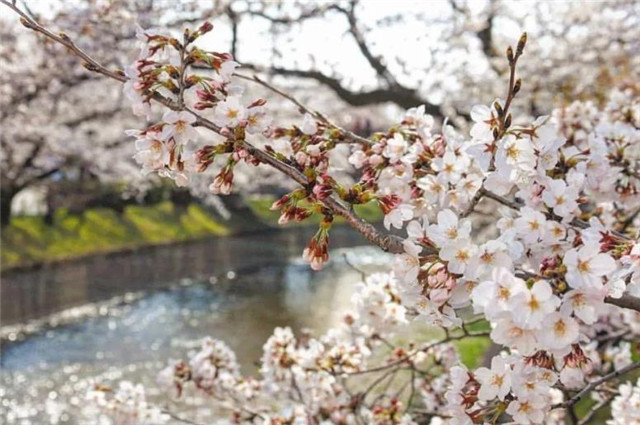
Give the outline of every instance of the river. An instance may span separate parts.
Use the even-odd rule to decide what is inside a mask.
[[[360,235],[342,226],[331,231],[332,260],[321,272],[314,272],[300,259],[301,253],[315,229],[303,228],[215,239],[173,246],[156,247],[133,253],[98,256],[36,270],[5,274],[2,280],[2,331],[0,395],[0,417],[8,424],[81,424],[85,392],[95,381],[112,382],[124,379],[153,386],[156,372],[171,358],[184,358],[194,342],[208,336],[224,340],[236,353],[245,373],[254,374],[262,345],[276,326],[289,325],[296,331],[307,327],[317,334],[338,322],[349,305],[354,282],[360,279],[360,270],[380,270],[390,259],[378,249],[367,245]]]

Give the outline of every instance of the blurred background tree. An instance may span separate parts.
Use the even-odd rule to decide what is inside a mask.
[[[383,128],[406,108],[424,104],[428,112],[441,121],[447,117],[464,130],[470,104],[485,103],[496,93],[508,69],[501,48],[517,37],[523,28],[530,34],[527,59],[521,63],[521,75],[526,76],[522,101],[513,106],[523,113],[538,115],[569,99],[603,100],[603,87],[637,80],[640,67],[640,3],[632,1],[576,2],[521,2],[448,0],[439,2],[293,1],[185,1],[129,0],[95,1],[83,0],[71,3],[25,2],[31,14],[64,30],[102,63],[121,69],[135,57],[136,23],[146,28],[152,23],[178,31],[204,18],[212,20],[218,29],[202,40],[211,50],[232,51],[245,74],[256,73],[290,92],[314,109],[328,111],[335,122],[364,135]],[[36,186],[40,193],[56,192],[44,208],[79,207],[82,201],[66,194],[82,192],[83,184],[93,191],[97,181],[105,184],[120,197],[143,200],[145,192],[160,183],[154,176],[142,176],[132,158],[134,147],[122,132],[133,124],[118,85],[100,82],[61,47],[37,41],[37,35],[18,32],[14,20],[2,18],[0,56],[0,114],[2,158],[2,225],[9,223],[14,196]],[[248,175],[237,179],[240,188],[255,194],[271,190],[282,182],[272,171],[260,168],[258,179]],[[222,207],[221,201],[207,192],[208,181],[191,190],[198,199]],[[277,99],[270,107],[282,120],[295,116],[297,112]],[[349,175],[349,164],[339,163]],[[252,87],[258,97],[262,88]]]

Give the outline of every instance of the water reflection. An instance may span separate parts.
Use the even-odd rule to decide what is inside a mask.
[[[83,394],[93,381],[93,377],[109,380],[127,379],[153,385],[154,373],[171,357],[184,357],[190,343],[208,335],[225,340],[236,352],[245,372],[253,373],[264,342],[276,326],[290,325],[296,330],[309,327],[320,333],[341,319],[343,311],[348,307],[354,281],[359,278],[359,272],[345,263],[343,255],[348,252],[350,263],[356,263],[359,269],[377,270],[389,260],[375,248],[355,248],[332,252],[333,261],[322,272],[313,272],[297,258],[310,236],[310,230],[262,235],[259,239],[241,237],[193,244],[176,248],[163,248],[135,255],[89,260],[50,271],[30,272],[40,295],[30,299],[27,289],[19,287],[20,282],[29,282],[28,275],[14,275],[11,289],[3,288],[3,311],[7,301],[4,290],[12,291],[17,302],[13,313],[18,317],[36,317],[61,306],[67,307],[82,300],[93,301],[111,296],[119,290],[147,290],[146,295],[135,302],[111,307],[78,323],[46,329],[22,341],[4,344],[0,361],[2,366],[0,418],[4,417],[6,423],[83,423],[78,417]],[[351,246],[363,243],[358,235],[345,229],[334,229],[333,246]],[[72,296],[65,293],[80,287],[81,294]],[[54,293],[52,305],[48,304],[46,293]]]
[[[156,289],[166,287],[180,279],[189,278],[202,279],[225,274],[229,271],[255,271],[271,265],[281,265],[290,258],[299,256],[315,229],[303,228],[281,231],[214,239],[175,246],[163,246],[151,248],[131,254],[119,253],[93,257],[70,263],[56,265],[33,271],[7,273],[2,275],[1,296],[2,305],[0,319],[3,326],[36,318],[73,306],[105,299],[124,292]],[[344,227],[336,227],[331,234],[333,248],[367,244],[365,240],[358,234]],[[275,278],[268,281],[277,286],[279,281]]]

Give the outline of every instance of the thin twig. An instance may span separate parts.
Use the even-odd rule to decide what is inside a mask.
[[[467,332],[469,333],[453,336],[448,336],[441,340],[432,343],[420,348],[415,349],[414,351],[399,359],[381,366],[354,372],[348,373],[348,375],[359,375],[377,372],[396,366],[405,363],[411,362],[411,359],[421,352],[426,352],[430,349],[442,344],[457,340],[463,339],[469,337],[485,337],[490,335],[490,331],[479,331],[477,332]]]
[[[10,8],[21,17],[21,23],[26,27],[36,32],[40,33],[53,40],[63,45],[85,61],[83,65],[91,71],[96,72],[124,83],[128,78],[119,71],[113,71],[106,68],[95,60],[85,52],[76,46],[76,44],[64,33],[55,34],[41,25],[33,18],[21,10],[13,3],[6,0],[0,0],[0,2]]]
[[[371,141],[343,128],[332,122],[325,116],[321,113],[306,106],[293,96],[279,89],[273,85],[267,82],[256,75],[251,77],[238,73],[234,73],[236,77],[257,83],[291,102],[296,105],[301,113],[308,113],[318,120],[331,127],[337,130],[349,141],[365,145],[372,145]]]
[[[584,425],[588,424],[599,410],[607,406],[613,399],[613,397],[608,397],[595,405],[579,420],[578,425]]]
[[[480,190],[484,196],[510,208],[515,210],[519,210],[525,206],[525,204],[519,201],[514,200],[510,200],[502,196],[496,194],[482,187]],[[573,219],[569,224],[577,228],[582,229],[586,229],[590,227],[589,223],[582,220],[577,219]],[[631,240],[628,236],[620,232],[613,230],[608,230],[612,234],[620,238],[627,240]],[[552,215],[548,215],[548,218],[556,221],[560,221],[559,217]]]
[[[582,398],[600,385],[610,380],[614,379],[634,370],[640,368],[640,362],[637,362],[603,376],[600,378],[591,382],[581,390],[572,397],[564,402],[552,406],[553,409],[558,408],[563,408],[572,406],[582,399]]]
[[[179,422],[191,425],[205,425],[202,423],[196,422],[186,418],[184,418],[168,410],[162,410],[162,413],[167,415],[173,419]]]
[[[343,217],[345,221],[371,242],[387,252],[394,253],[403,253],[402,238],[391,234],[384,234],[377,230],[374,226],[358,217],[338,200],[331,196],[321,202],[336,215]],[[128,81],[127,77],[120,72],[111,71],[96,61],[75,45],[68,36],[61,37],[48,30],[6,0],[0,0],[0,3],[5,4],[21,16],[26,27],[42,34],[67,47],[75,54],[85,60],[87,70],[99,73],[122,83]],[[304,175],[294,168],[263,151],[256,148],[246,141],[241,141],[245,148],[259,161],[273,167],[303,186],[307,187],[309,183]],[[174,101],[154,92],[151,98],[174,110],[186,110],[197,117],[196,125],[205,127],[220,134],[220,127],[209,121],[187,108],[182,108]]]

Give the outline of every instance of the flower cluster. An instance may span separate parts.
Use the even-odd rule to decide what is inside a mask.
[[[181,187],[189,184],[189,174],[206,171],[217,153],[234,153],[213,181],[209,189],[215,193],[229,194],[233,177],[233,166],[241,160],[252,161],[246,150],[232,146],[235,139],[242,138],[244,134],[260,134],[270,125],[264,109],[265,100],[259,99],[247,105],[242,100],[243,87],[230,80],[238,65],[229,54],[206,51],[194,45],[199,37],[212,30],[212,25],[207,22],[195,31],[186,30],[182,41],[138,28],[138,37],[143,43],[138,59],[126,71],[128,79],[124,86],[125,95],[131,101],[134,114],[152,118],[151,99],[158,98],[171,109],[163,115],[162,120],[141,131],[131,130],[126,134],[136,137],[137,154],[133,157],[142,167],[143,173],[156,172],[163,176],[171,178]],[[202,146],[198,144],[199,134],[196,129],[198,113],[186,107],[188,103],[197,111],[210,111],[209,121],[221,133],[227,135],[227,142],[216,146]],[[189,71],[195,66],[210,70],[211,74],[201,75]]]
[[[607,425],[620,425],[631,424],[640,422],[640,381],[639,379],[635,386],[628,383],[624,384],[619,387],[619,394],[613,401],[611,405],[613,419],[607,421]]]
[[[146,400],[145,391],[142,385],[139,384],[135,385],[130,382],[122,381],[116,391],[108,386],[97,385],[88,392],[87,399],[103,418],[111,418],[115,423],[120,424],[154,425],[168,422],[169,416],[165,414],[158,408],[149,404]]]
[[[378,397],[371,402],[369,391],[359,394],[351,393],[346,381],[368,373],[367,365],[375,350],[385,346],[382,341],[406,322],[404,308],[395,289],[395,280],[391,274],[376,274],[357,285],[353,300],[355,311],[346,314],[342,326],[332,329],[317,339],[306,333],[297,338],[290,328],[277,328],[264,345],[260,371],[260,380],[241,376],[233,352],[222,342],[210,339],[204,340],[199,351],[192,353],[189,362],[173,362],[159,374],[158,381],[163,388],[178,390],[174,395],[181,397],[186,387],[191,387],[227,407],[230,400],[237,406],[231,415],[237,423],[260,423],[264,424],[289,423],[308,423],[309,416],[330,423],[356,423],[360,420],[370,423],[383,425],[400,424],[408,425],[414,423],[400,400],[394,397]],[[397,350],[385,355],[390,371],[410,357],[412,365],[431,363],[438,366],[437,374],[453,365],[458,357],[454,346],[440,341],[433,341],[423,347]],[[436,376],[424,372],[422,392],[426,394],[426,388]],[[441,409],[443,405],[441,396],[437,407]]]
[[[462,132],[444,123],[439,130],[423,106],[410,109],[399,124],[366,139],[349,132],[295,101],[305,114],[299,125],[271,126],[264,99],[242,102],[242,90],[233,75],[238,64],[229,55],[197,48],[197,38],[213,28],[207,23],[193,32],[186,30],[182,40],[140,30],[143,45],[138,60],[126,72],[125,92],[133,104],[134,113],[152,118],[151,100],[169,108],[162,118],[142,131],[132,131],[142,168],[174,179],[178,185],[188,184],[190,174],[218,167],[216,157],[227,156],[210,185],[214,194],[231,192],[236,164],[267,165],[289,177],[300,186],[274,203],[283,223],[304,220],[316,213],[323,218],[303,257],[317,270],[329,259],[329,231],[335,216],[340,216],[374,243],[396,255],[391,273],[372,276],[356,287],[355,311],[347,315],[342,325],[315,339],[309,333],[296,337],[290,328],[278,328],[264,346],[259,380],[242,377],[232,352],[221,342],[207,340],[188,362],[173,363],[161,373],[160,382],[179,396],[187,385],[232,409],[232,423],[271,424],[413,424],[419,417],[437,424],[496,423],[504,418],[518,424],[561,423],[565,410],[585,394],[570,395],[583,387],[596,399],[611,396],[596,385],[632,368],[632,342],[639,337],[640,249],[637,238],[640,225],[640,86],[629,85],[613,91],[604,106],[578,101],[538,118],[512,116],[512,103],[523,87],[515,69],[527,43],[526,34],[506,53],[510,74],[507,97],[472,108],[470,132]],[[122,396],[107,398],[104,391],[91,392],[93,400],[116,414],[139,418],[153,417],[141,390],[125,385]],[[472,336],[488,336],[502,351],[474,371],[462,366],[452,341]],[[411,322],[441,328],[446,338],[426,343],[394,340],[394,333]],[[357,175],[355,184],[342,183],[332,176],[331,151],[344,144],[351,146],[349,159]],[[638,410],[624,411],[622,403],[637,404],[637,391],[626,384],[612,405],[613,423],[627,423]],[[384,232],[358,217],[353,206],[376,202],[384,214]],[[219,141],[202,147],[196,127],[205,129]],[[352,381],[378,374],[372,381],[353,383],[364,390],[353,391]],[[487,332],[469,330],[469,322],[485,324]],[[398,377],[405,382],[397,388],[392,383]],[[193,65],[208,71],[195,74]]]

